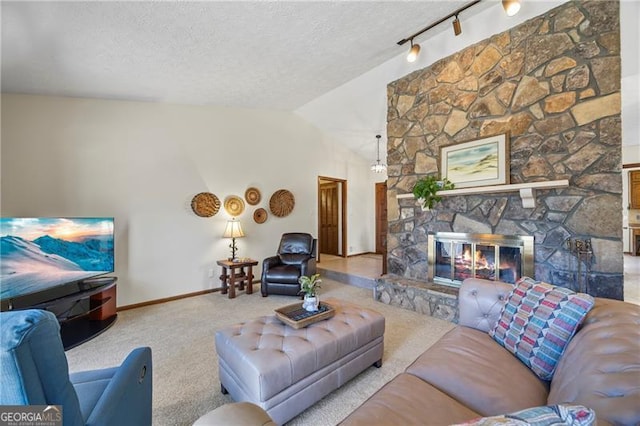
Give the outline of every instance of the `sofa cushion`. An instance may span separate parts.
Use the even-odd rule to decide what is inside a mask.
[[[579,405],[556,405],[550,406],[534,407],[516,412],[498,416],[480,418],[454,426],[543,426],[590,426],[595,424],[596,419],[594,411]]]
[[[594,307],[587,315],[581,328],[568,345],[558,365],[551,385],[548,404],[557,404],[565,402],[583,405],[595,410],[599,425],[603,421],[613,424],[640,425],[640,306],[610,299],[596,298]]]
[[[386,384],[339,424],[343,426],[348,426],[360,425],[364,426],[377,425],[447,425],[478,417],[479,413],[473,411],[451,397],[424,381],[410,374],[402,373]]]
[[[310,254],[313,250],[313,238],[310,234],[304,233],[287,233],[282,236],[278,251],[279,254],[287,253],[288,254]]]
[[[310,258],[310,254],[291,254],[283,253],[285,254],[280,254],[278,255],[280,259],[281,262],[286,265],[299,265]]]
[[[284,265],[275,266],[271,268],[264,274],[267,280],[271,282],[276,282],[290,284],[297,284],[301,273],[300,268],[296,266],[283,264]]]
[[[513,289],[513,285],[507,283],[474,278],[467,278],[463,282],[459,290],[458,300],[459,314],[458,324],[487,332],[493,328],[498,320],[505,302],[509,294]]]
[[[547,404],[548,384],[537,377],[532,371],[496,342],[487,333],[468,327],[458,326],[446,334],[419,357],[405,371],[428,382],[442,391],[453,396],[463,404],[483,416],[496,415]]]
[[[239,426],[277,426],[266,412],[260,407],[249,402],[239,402],[222,405],[202,416],[193,423],[193,426],[226,426],[230,425]]]
[[[509,295],[501,313],[499,320],[489,334],[501,345],[514,354],[537,375],[543,380],[551,380],[558,361],[562,355],[566,346],[593,305],[594,299],[586,294],[576,293],[569,289],[555,286],[525,277],[520,280]]]

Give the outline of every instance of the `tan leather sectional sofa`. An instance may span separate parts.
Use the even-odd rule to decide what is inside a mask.
[[[459,302],[460,316],[459,325],[426,351],[402,373],[385,385],[344,420],[342,425],[448,425],[468,421],[475,418],[510,413],[532,407],[565,403],[582,405],[595,411],[598,425],[640,425],[640,306],[618,301],[596,298],[594,306],[567,347],[550,382],[541,380],[517,358],[494,341],[488,332],[496,322],[512,285],[474,279],[464,281],[460,291]]]

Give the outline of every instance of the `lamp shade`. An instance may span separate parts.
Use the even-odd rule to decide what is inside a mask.
[[[239,238],[245,236],[241,226],[240,222],[234,219],[228,221],[225,229],[223,235],[224,238]]]

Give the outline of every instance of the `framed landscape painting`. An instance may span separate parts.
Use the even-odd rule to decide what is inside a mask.
[[[456,188],[461,188],[509,184],[509,154],[508,133],[507,133],[461,143],[440,148],[441,168],[441,176],[454,183]]]

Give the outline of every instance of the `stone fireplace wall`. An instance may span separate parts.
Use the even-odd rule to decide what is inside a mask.
[[[619,299],[623,297],[622,220],[621,209],[621,122],[619,5],[617,1],[570,1],[547,13],[469,47],[424,69],[416,71],[388,85],[388,264],[388,274],[426,281],[427,273],[427,233],[443,231],[513,235],[532,235],[535,239],[535,278],[578,290],[580,281],[588,283],[588,291],[591,295]],[[446,197],[432,210],[423,212],[414,199],[396,199],[399,194],[410,193],[416,180],[427,175],[440,175],[439,147],[506,132],[510,133],[510,183],[569,179],[569,188],[538,191],[535,209],[523,208],[518,193]],[[589,262],[581,262],[566,248],[569,239],[591,239],[594,253]]]

